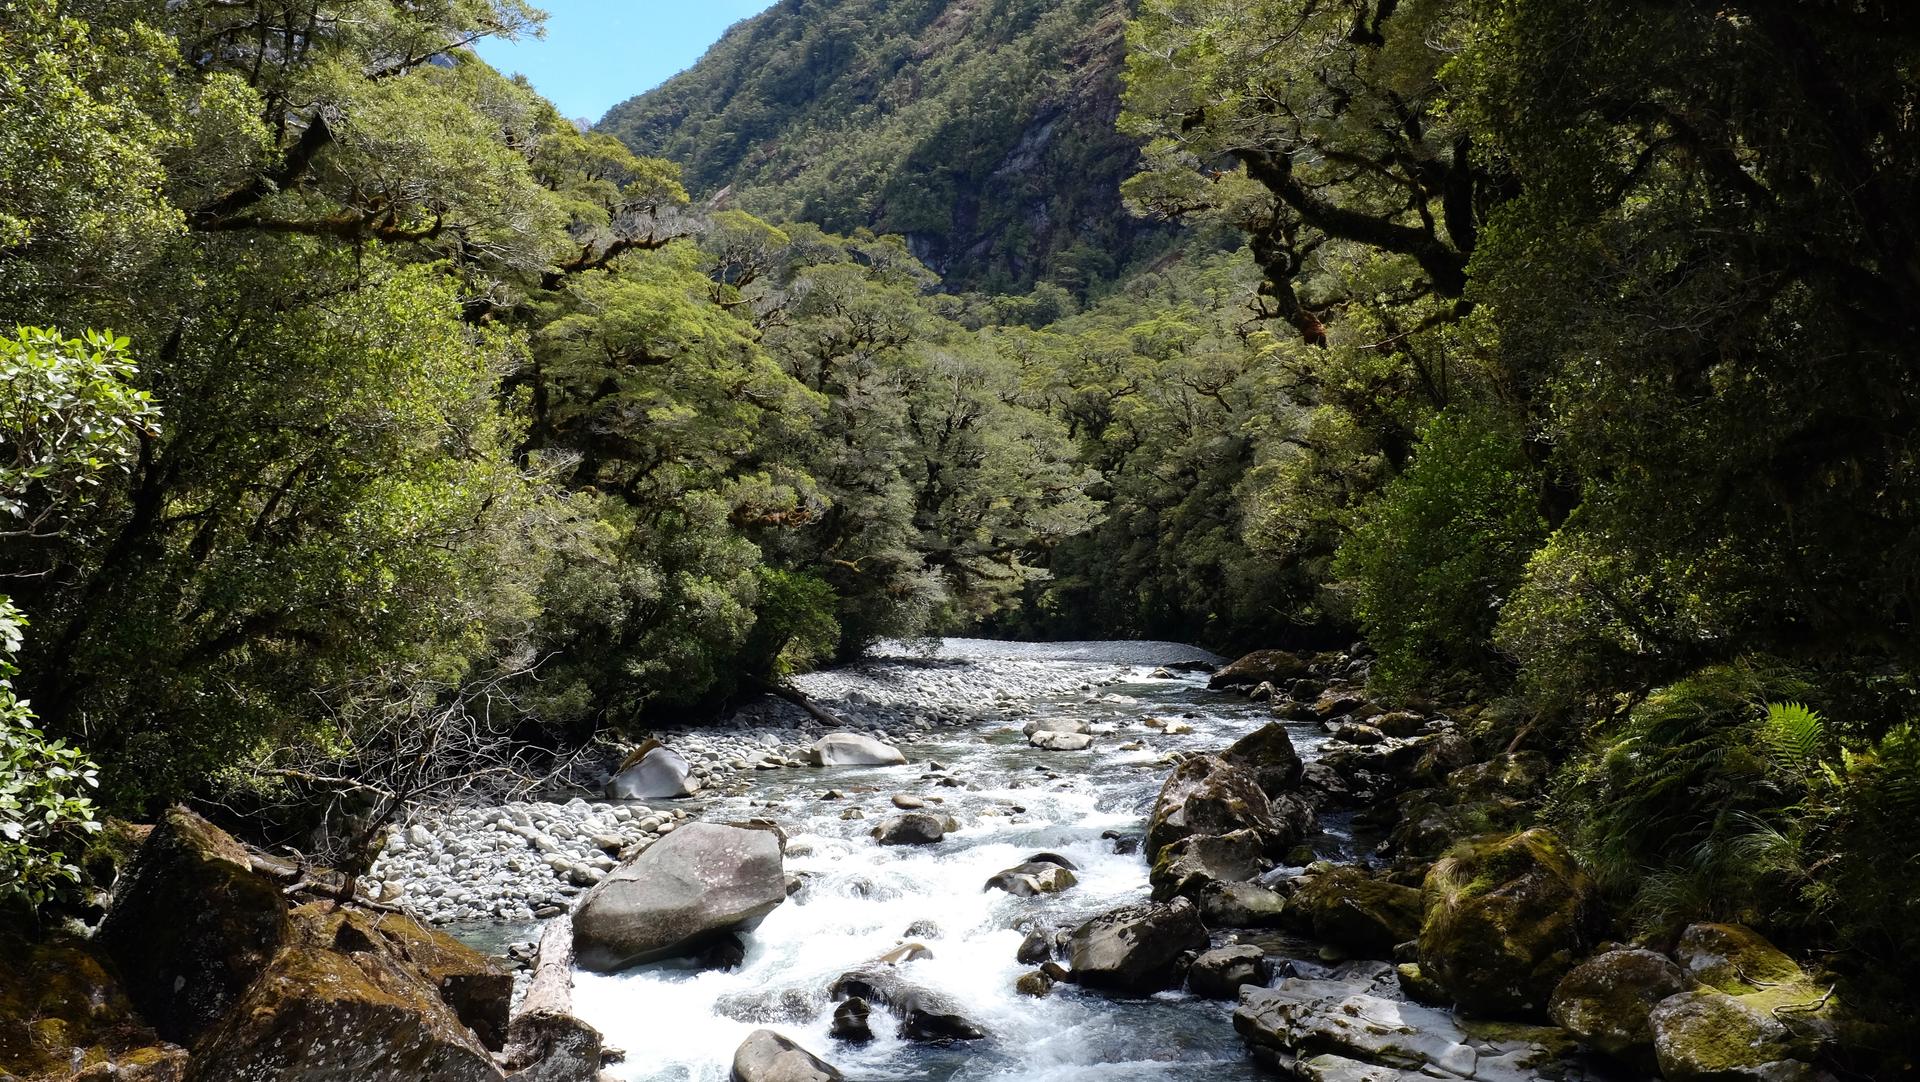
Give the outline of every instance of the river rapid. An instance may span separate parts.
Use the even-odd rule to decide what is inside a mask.
[[[624,1080],[726,1080],[733,1051],[756,1028],[781,1031],[858,1080],[1022,1079],[1055,1082],[1256,1078],[1256,1071],[1230,1025],[1231,1005],[1172,992],[1132,1001],[1061,986],[1039,1000],[1016,993],[1016,951],[1028,928],[1063,929],[1147,894],[1147,866],[1134,845],[1175,753],[1216,750],[1272,719],[1270,711],[1239,696],[1208,691],[1205,673],[1154,671],[1182,661],[1219,661],[1198,649],[1163,643],[1029,644],[945,639],[935,645],[888,647],[862,664],[800,679],[803,690],[862,730],[886,729],[910,759],[903,767],[756,770],[719,795],[682,802],[705,820],[773,819],[789,836],[786,869],[805,884],[744,938],[745,960],[733,970],[699,970],[687,963],[660,963],[609,976],[582,972],[576,976],[576,1010],[626,1056],[609,1071]],[[941,1047],[898,1039],[876,1007],[873,1043],[855,1046],[829,1037],[832,1008],[825,991],[838,975],[908,942],[923,943],[932,956],[901,964],[903,977],[951,998],[990,1038]],[[983,887],[989,877],[1042,849],[1063,854],[1079,866],[1077,885],[1060,894],[1023,898]],[[897,813],[895,794],[917,796],[961,825],[935,845],[882,847],[868,835],[875,823]],[[1042,751],[1028,746],[1020,727],[1037,718],[1065,715],[1092,723],[1095,743],[1085,752]],[[1316,724],[1299,723],[1292,736],[1302,756],[1311,760],[1326,737]]]

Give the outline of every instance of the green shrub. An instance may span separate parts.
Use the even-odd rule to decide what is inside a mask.
[[[1538,483],[1524,455],[1521,429],[1506,418],[1476,413],[1448,413],[1429,422],[1406,471],[1389,483],[1354,534],[1341,546],[1334,570],[1356,586],[1358,616],[1380,657],[1374,675],[1388,686],[1408,687],[1460,668],[1485,674],[1501,664],[1489,647],[1497,615],[1547,528],[1538,509]]]
[[[12,680],[17,671],[12,659],[21,645],[24,621],[11,603],[0,597],[0,904],[19,902],[35,908],[82,881],[74,841],[101,828],[86,790],[97,787],[97,768],[79,749],[69,747],[61,740],[48,741],[36,725],[29,703],[16,697]]]

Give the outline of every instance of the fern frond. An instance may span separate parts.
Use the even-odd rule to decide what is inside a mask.
[[[1771,763],[1777,770],[1795,777],[1805,778],[1818,769],[1827,746],[1827,724],[1821,713],[1798,702],[1773,702],[1766,705],[1767,715],[1759,730],[1761,744]]]

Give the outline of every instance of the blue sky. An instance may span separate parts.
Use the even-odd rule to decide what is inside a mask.
[[[533,0],[548,15],[545,39],[514,42],[484,41],[477,47],[479,54],[503,72],[523,74],[568,117],[597,121],[612,105],[651,88],[694,63],[729,25],[771,6],[772,0]]]

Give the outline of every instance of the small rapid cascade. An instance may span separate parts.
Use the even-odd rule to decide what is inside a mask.
[[[1148,894],[1145,859],[1114,838],[1138,839],[1172,752],[1219,749],[1272,717],[1241,697],[1208,692],[1203,674],[1150,675],[1161,664],[1208,657],[1192,648],[1138,643],[1043,645],[946,640],[934,657],[895,656],[812,678],[807,690],[859,727],[897,707],[937,706],[948,720],[927,733],[895,735],[910,762],[900,767],[759,771],[738,794],[702,801],[701,818],[717,821],[770,817],[789,834],[786,868],[805,885],[744,938],[746,957],[734,970],[701,970],[689,963],[660,963],[613,975],[577,974],[576,1009],[627,1056],[610,1071],[625,1079],[721,1082],[737,1045],[754,1029],[775,1028],[858,1079],[1227,1080],[1258,1077],[1230,1023],[1231,1005],[1171,992],[1140,1000],[1111,999],[1063,984],[1039,1000],[1015,992],[1016,978],[1032,968],[1014,957],[1027,929],[1062,929]],[[872,1043],[857,1046],[830,1038],[829,985],[842,974],[911,941],[927,946],[932,955],[900,964],[900,976],[951,1001],[990,1038],[942,1047],[897,1038],[891,1017],[874,1007]],[[1022,898],[983,888],[988,878],[1042,850],[1064,855],[1079,867],[1077,885],[1059,894]],[[907,793],[962,824],[934,846],[880,846],[868,835],[874,824],[900,812],[890,801]],[[1019,728],[1032,719],[1064,714],[1092,723],[1096,742],[1085,752],[1042,751],[1029,746]],[[1325,735],[1304,724],[1294,737],[1307,756]]]

